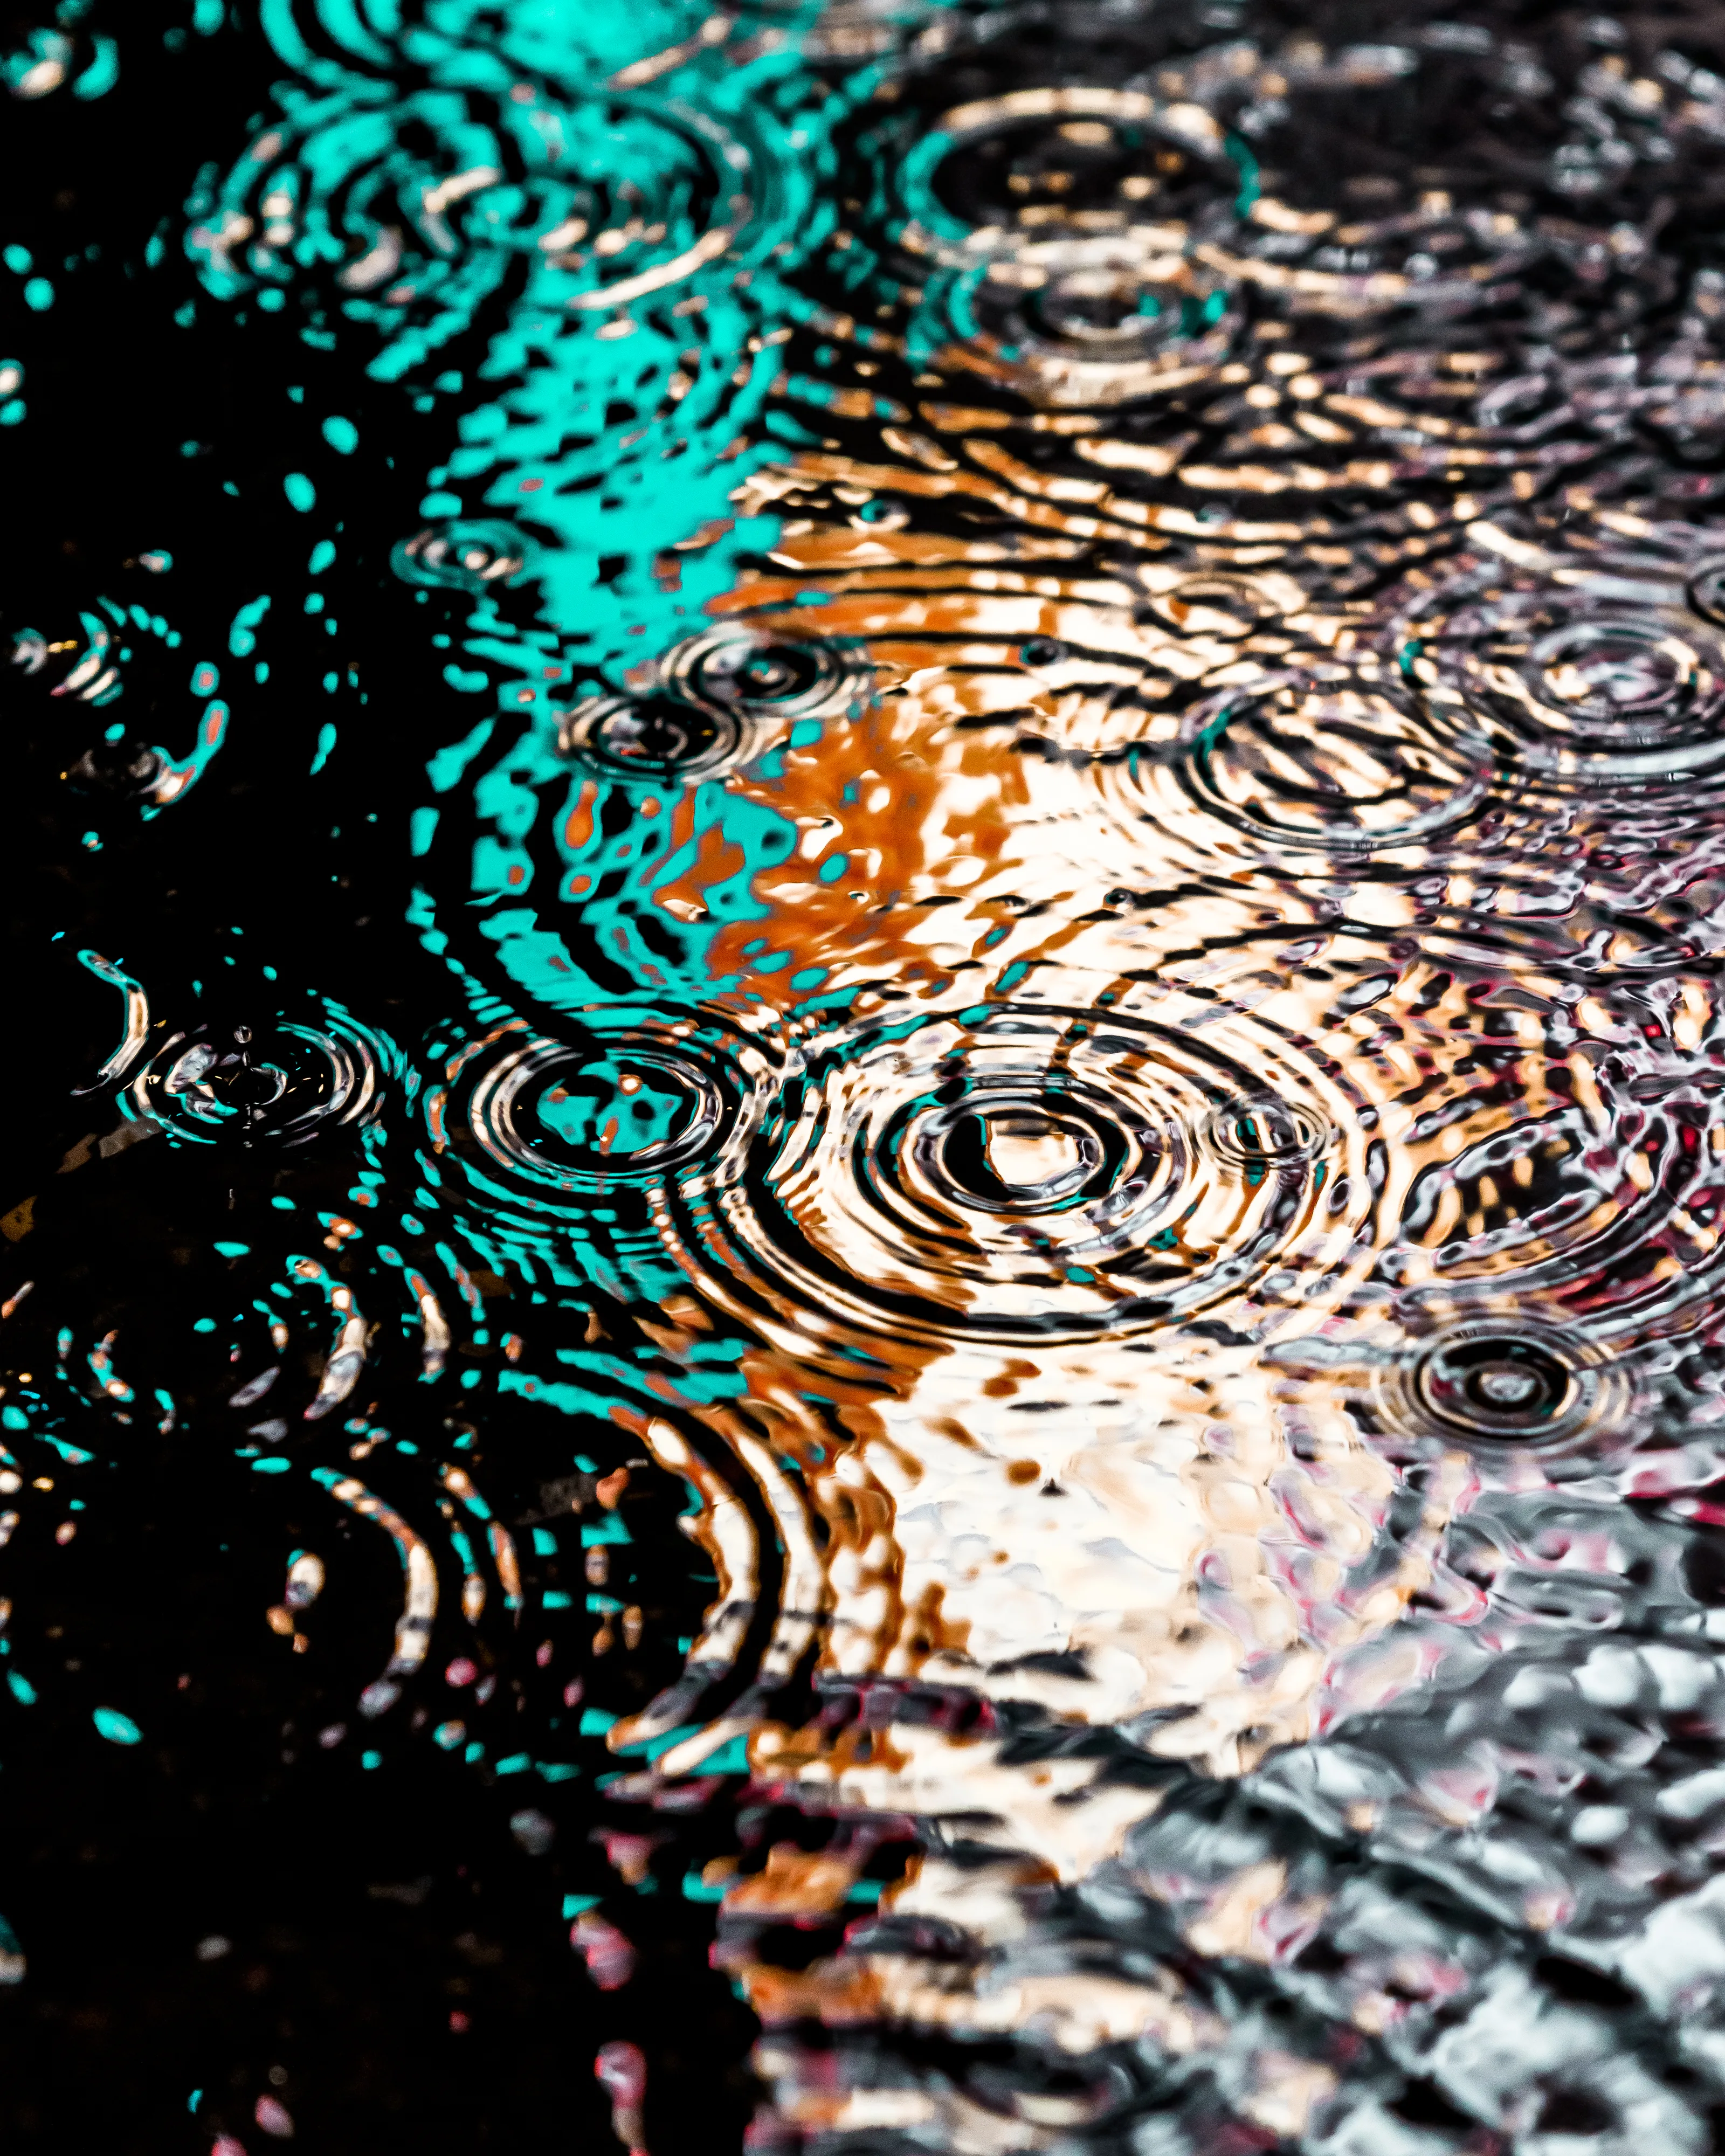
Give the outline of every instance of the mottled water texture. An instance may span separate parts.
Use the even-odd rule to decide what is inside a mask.
[[[1725,12],[1196,0],[41,0],[7,28],[0,388],[10,987],[0,1219],[0,2139],[17,2151],[622,2149],[783,2156],[1703,2156],[1725,2142]]]

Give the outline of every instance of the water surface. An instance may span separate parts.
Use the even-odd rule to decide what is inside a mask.
[[[7,29],[5,679],[12,883],[0,1415],[0,2118],[18,2149],[749,2148],[758,2154],[1570,2156],[1711,2150],[1725,2132],[1725,18],[1143,0],[721,8],[453,0],[69,1]]]

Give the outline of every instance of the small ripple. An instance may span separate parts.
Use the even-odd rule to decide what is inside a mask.
[[[740,621],[718,624],[674,646],[660,661],[657,670],[665,687],[706,708],[735,713],[742,720],[760,722],[815,720],[850,713],[866,698],[873,685],[873,670],[858,650],[829,639],[792,639]]]
[[[383,1036],[357,1020],[340,1005],[329,1001],[312,1024],[278,1018],[259,1026],[207,1024],[174,1035],[126,1090],[121,1101],[129,1117],[157,1124],[174,1142],[300,1145],[333,1127],[365,1126],[380,1113],[386,1078],[400,1067],[399,1054]]]
[[[1494,1445],[1550,1445],[1576,1437],[1599,1417],[1607,1396],[1599,1348],[1574,1332],[1541,1327],[1516,1311],[1449,1326],[1398,1365],[1389,1389],[1391,1411],[1414,1429]]]
[[[897,235],[902,247],[945,273],[950,332],[999,357],[1014,386],[1051,402],[1114,404],[1220,363],[1239,326],[1225,284],[1189,254],[1194,233],[1224,213],[1241,184],[1220,129],[1200,107],[1163,105],[1141,92],[1098,87],[1018,90],[941,113],[906,157],[898,178],[905,218]]]
[[[1045,402],[1116,403],[1219,362],[1239,326],[1223,282],[1192,255],[1193,241],[1230,229],[1242,176],[1215,118],[1194,100],[1158,97],[1140,86],[1146,62],[1205,38],[1197,18],[1172,9],[1153,25],[1092,7],[1009,10],[919,42],[899,62],[891,107],[865,108],[843,140],[855,196],[870,203],[863,266],[834,255],[828,267],[856,313],[852,292],[865,275],[887,314],[904,313],[911,346],[927,353],[968,345],[981,366]]]
[[[392,334],[412,324],[423,347],[444,344],[503,283],[513,262],[538,273],[550,297],[578,311],[618,306],[678,283],[727,249],[752,213],[749,152],[709,115],[616,97],[570,97],[552,85],[521,81],[506,99],[475,88],[425,90],[382,105],[359,86],[269,126],[202,210],[187,245],[217,297],[308,282],[356,319],[369,320]]]
[[[1674,783],[1711,773],[1725,753],[1725,640],[1686,598],[1680,563],[1645,555],[1594,564],[1574,554],[1537,556],[1521,566],[1495,561],[1438,590],[1404,619],[1406,663],[1411,674],[1461,699],[1514,757],[1517,767],[1555,787]],[[1703,563],[1691,575],[1689,588],[1705,603],[1718,572]]]
[[[626,1035],[610,1039],[583,1052],[543,1040],[531,1040],[489,1066],[475,1086],[467,1108],[470,1127],[490,1159],[551,1188],[572,1193],[603,1192],[620,1182],[649,1181],[706,1153],[716,1141],[727,1118],[727,1105],[715,1074],[671,1041],[634,1040]]]
[[[615,772],[690,782],[704,779],[747,759],[748,737],[737,713],[675,696],[608,695],[584,699],[560,719],[557,738],[561,753]]]
[[[1199,871],[1245,861],[1309,874],[1326,857],[1343,869],[1373,861],[1375,875],[1425,866],[1491,800],[1499,761],[1473,712],[1456,694],[1409,680],[1370,660],[1259,670],[1238,649],[1259,593],[1244,579],[1238,592],[1207,576],[1166,594],[1160,603],[1184,613],[1194,661],[1219,675],[1248,674],[1179,711],[1168,709],[1155,676],[1115,683],[1092,665],[1093,680],[1075,679],[1055,704],[1055,720],[1029,716],[1022,738],[1048,767],[1028,790],[1027,808],[1047,836],[1106,859],[1122,873],[1167,875],[1176,860]]]
[[[1371,317],[1404,309],[1447,322],[1473,316],[1522,317],[1548,334],[1578,331],[1597,349],[1610,329],[1636,321],[1665,295],[1662,270],[1645,244],[1608,244],[1614,222],[1635,217],[1669,181],[1675,135],[1698,181],[1717,163],[1709,123],[1695,108],[1673,129],[1676,89],[1659,83],[1641,107],[1616,98],[1604,127],[1588,125],[1589,98],[1599,87],[1569,40],[1551,33],[1512,40],[1479,27],[1410,23],[1375,26],[1370,43],[1333,44],[1305,34],[1273,54],[1247,44],[1204,56],[1183,71],[1186,93],[1203,101],[1253,160],[1252,183],[1242,192],[1240,234],[1213,258],[1271,304],[1294,314]],[[1592,282],[1586,325],[1568,297],[1584,264]],[[1505,135],[1512,135],[1519,154],[1512,172],[1501,152]],[[1156,80],[1163,95],[1174,93],[1177,71],[1164,69]]]
[[[1392,678],[1324,667],[1266,676],[1224,694],[1192,715],[1184,730],[1191,747],[1178,771],[1194,799],[1266,846],[1340,852],[1414,845],[1464,821],[1487,796],[1493,762],[1485,740],[1468,730],[1466,710],[1452,699],[1411,692]]]
[[[515,581],[533,558],[536,550],[518,526],[500,520],[457,519],[425,528],[393,548],[390,562],[396,574],[408,583],[429,588],[457,588],[476,593]]]
[[[1451,1123],[1445,1158],[1420,1170],[1408,1193],[1398,1242],[1385,1254],[1385,1266],[1404,1282],[1432,1281],[1516,1296],[1569,1313],[1595,1338],[1620,1342],[1695,1327],[1716,1307],[1725,1214],[1723,1075],[1711,1041],[1717,1019],[1692,987],[1679,1024],[1699,1045],[1686,1053],[1670,1042],[1638,1042],[1628,1009],[1589,1040],[1592,1060],[1573,1052],[1582,1044],[1554,1013],[1543,1059],[1528,1055],[1517,1078],[1520,1114],[1507,1128],[1483,1099],[1474,1129]]]
[[[709,778],[752,761],[785,740],[787,728],[857,711],[872,688],[873,671],[860,656],[833,643],[778,638],[738,623],[716,625],[675,645],[651,669],[657,687],[644,685],[634,695],[611,694],[586,698],[562,716],[557,737],[562,753],[614,771],[691,782]]]
[[[651,1015],[634,1023],[620,1012],[612,1024],[553,1040],[530,1033],[520,1020],[477,1040],[457,1054],[424,1097],[424,1119],[433,1154],[447,1156],[462,1172],[448,1199],[488,1248],[500,1237],[522,1259],[573,1252],[585,1275],[621,1293],[670,1281],[653,1223],[677,1193],[701,1175],[726,1175],[773,1086],[773,1060],[757,1042],[705,1017]]]
[[[44,701],[31,713],[33,724],[51,730],[50,746],[63,779],[76,793],[104,804],[131,803],[147,822],[193,788],[225,742],[230,715],[228,703],[215,695],[221,673],[208,660],[185,666],[180,632],[136,595],[128,606],[101,593],[77,609],[76,626],[63,617],[59,635],[28,627],[13,632],[10,665]],[[142,706],[144,723],[155,724],[183,702],[188,707],[177,725],[193,732],[192,747],[183,758],[126,723],[125,711]],[[172,567],[171,557],[158,552],[127,565],[157,576]],[[93,714],[118,704],[123,708],[98,734]]]

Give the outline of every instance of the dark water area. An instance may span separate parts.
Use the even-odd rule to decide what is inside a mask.
[[[0,2145],[23,2152],[748,2148],[756,2156],[1703,2155],[1725,2138],[1725,12],[1148,3],[689,8],[660,0],[70,0],[4,20],[0,365],[9,1046],[0,1081]]]

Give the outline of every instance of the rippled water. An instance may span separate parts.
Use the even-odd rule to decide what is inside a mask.
[[[1725,15],[1141,0],[685,7],[677,0],[39,0],[5,28],[4,670],[11,988],[0,1229],[0,2116],[8,2149],[742,2148],[761,2156],[1701,2156],[1725,2141]]]

